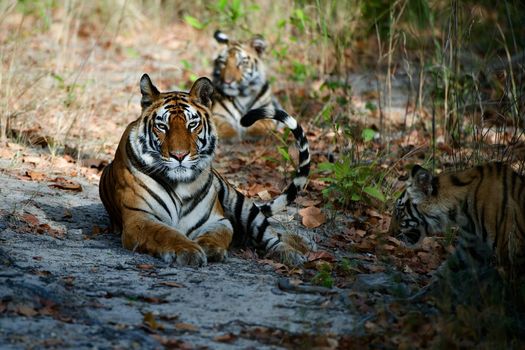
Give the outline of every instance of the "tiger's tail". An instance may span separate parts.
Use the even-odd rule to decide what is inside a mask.
[[[288,205],[296,199],[298,193],[306,186],[307,180],[310,170],[310,157],[308,141],[302,128],[293,117],[283,110],[277,109],[258,108],[251,110],[241,118],[240,122],[242,126],[249,127],[258,120],[265,119],[273,119],[285,124],[292,132],[295,138],[297,147],[299,152],[299,160],[297,170],[294,178],[283,193],[267,203],[258,206],[262,213],[268,217],[272,216],[277,212],[281,211]]]

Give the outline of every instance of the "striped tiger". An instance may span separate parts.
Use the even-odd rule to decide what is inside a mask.
[[[103,170],[99,190],[101,199],[110,217],[113,231],[121,232],[123,246],[129,250],[147,253],[161,258],[171,264],[203,266],[209,261],[223,261],[232,242],[242,244],[252,243],[283,263],[294,265],[302,263],[306,252],[311,248],[311,242],[295,234],[280,235],[270,226],[267,215],[271,215],[295,199],[298,192],[305,186],[310,166],[308,143],[300,125],[293,118],[282,111],[256,111],[248,114],[244,122],[250,124],[260,119],[273,118],[286,124],[294,133],[299,150],[299,167],[295,178],[285,191],[272,202],[258,207],[226,181],[212,166],[218,138],[211,117],[211,98],[214,90],[210,79],[200,78],[194,83],[189,93],[176,91],[162,93],[155,87],[146,73],[140,81],[142,111],[140,117],[127,127],[121,139],[113,161]]]
[[[218,30],[213,37],[220,43],[226,45],[215,58],[212,77],[216,92],[213,98],[213,105],[212,110],[219,135],[222,140],[238,140],[259,138],[267,134],[275,125],[274,120],[264,120],[248,128],[242,126],[239,121],[249,110],[261,108],[272,110],[281,108],[279,104],[271,92],[270,86],[266,76],[266,68],[262,59],[263,54],[267,46],[266,42],[262,36],[257,35],[247,42],[236,41],[230,40],[226,34]]]
[[[389,230],[390,234],[399,236],[412,244],[417,243],[424,237],[443,231],[453,224],[459,228],[458,244],[453,259],[462,266],[474,267],[480,264],[495,262],[502,272],[503,277],[513,279],[518,276],[525,265],[525,179],[507,165],[494,162],[461,171],[443,173],[435,176],[417,164],[412,168],[406,188],[397,201]]]

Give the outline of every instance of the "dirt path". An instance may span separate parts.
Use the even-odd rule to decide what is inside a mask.
[[[278,289],[279,276],[270,265],[261,264],[252,259],[232,257],[225,263],[213,264],[203,268],[171,267],[158,259],[122,249],[117,235],[97,232],[107,224],[108,218],[98,197],[98,187],[82,181],[83,192],[75,193],[48,187],[49,183],[23,181],[7,175],[0,175],[1,184],[0,259],[0,309],[4,310],[0,319],[0,348],[52,347],[63,348],[158,348],[162,345],[178,344],[215,349],[226,348],[260,348],[277,346],[284,334],[330,334],[334,338],[352,332],[361,317],[348,311],[342,291],[334,290],[324,293],[298,293]]]

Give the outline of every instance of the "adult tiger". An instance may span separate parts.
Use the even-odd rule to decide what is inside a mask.
[[[272,93],[266,75],[266,69],[262,57],[267,45],[263,37],[259,35],[253,37],[249,42],[233,41],[221,31],[216,31],[214,36],[217,41],[225,46],[214,61],[213,81],[216,91],[213,100],[212,110],[220,138],[226,140],[234,140],[258,138],[267,134],[269,130],[275,127],[275,123],[271,120],[264,120],[247,128],[243,127],[240,123],[241,118],[250,110],[260,108],[271,110],[276,109],[282,109]]]
[[[255,204],[230,185],[212,166],[217,138],[210,108],[213,86],[208,78],[200,78],[194,83],[189,93],[176,91],[160,93],[145,73],[140,82],[142,112],[140,117],[129,125],[122,136],[113,162],[104,169],[100,182],[100,197],[110,217],[113,230],[121,231],[123,247],[161,257],[166,261],[184,265],[203,265],[210,261],[224,261],[231,242],[246,243],[251,241],[282,262],[292,265],[300,264],[309,248],[309,242],[296,234],[279,235],[271,228],[267,218]],[[304,187],[309,172],[310,160],[307,141],[301,127],[284,112],[278,112],[274,116],[293,130],[299,150],[299,166],[296,176],[285,192],[272,202],[262,207],[266,215],[270,215],[294,199],[298,191]],[[245,121],[248,125],[259,119],[274,118],[271,112],[250,113]]]
[[[461,171],[444,173],[434,176],[428,171],[417,165],[412,168],[406,188],[397,201],[389,230],[391,234],[398,234],[411,243],[417,243],[423,237],[444,231],[449,225],[454,224],[459,227],[459,243],[454,257],[459,266],[466,267],[489,262],[494,258],[506,277],[512,279],[521,274],[525,265],[525,179],[514,171],[510,166],[500,163],[490,163]]]

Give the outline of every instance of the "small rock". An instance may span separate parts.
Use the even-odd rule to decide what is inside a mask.
[[[83,240],[83,234],[82,229],[71,229],[67,231],[67,235],[68,239],[79,241],[79,240]]]

